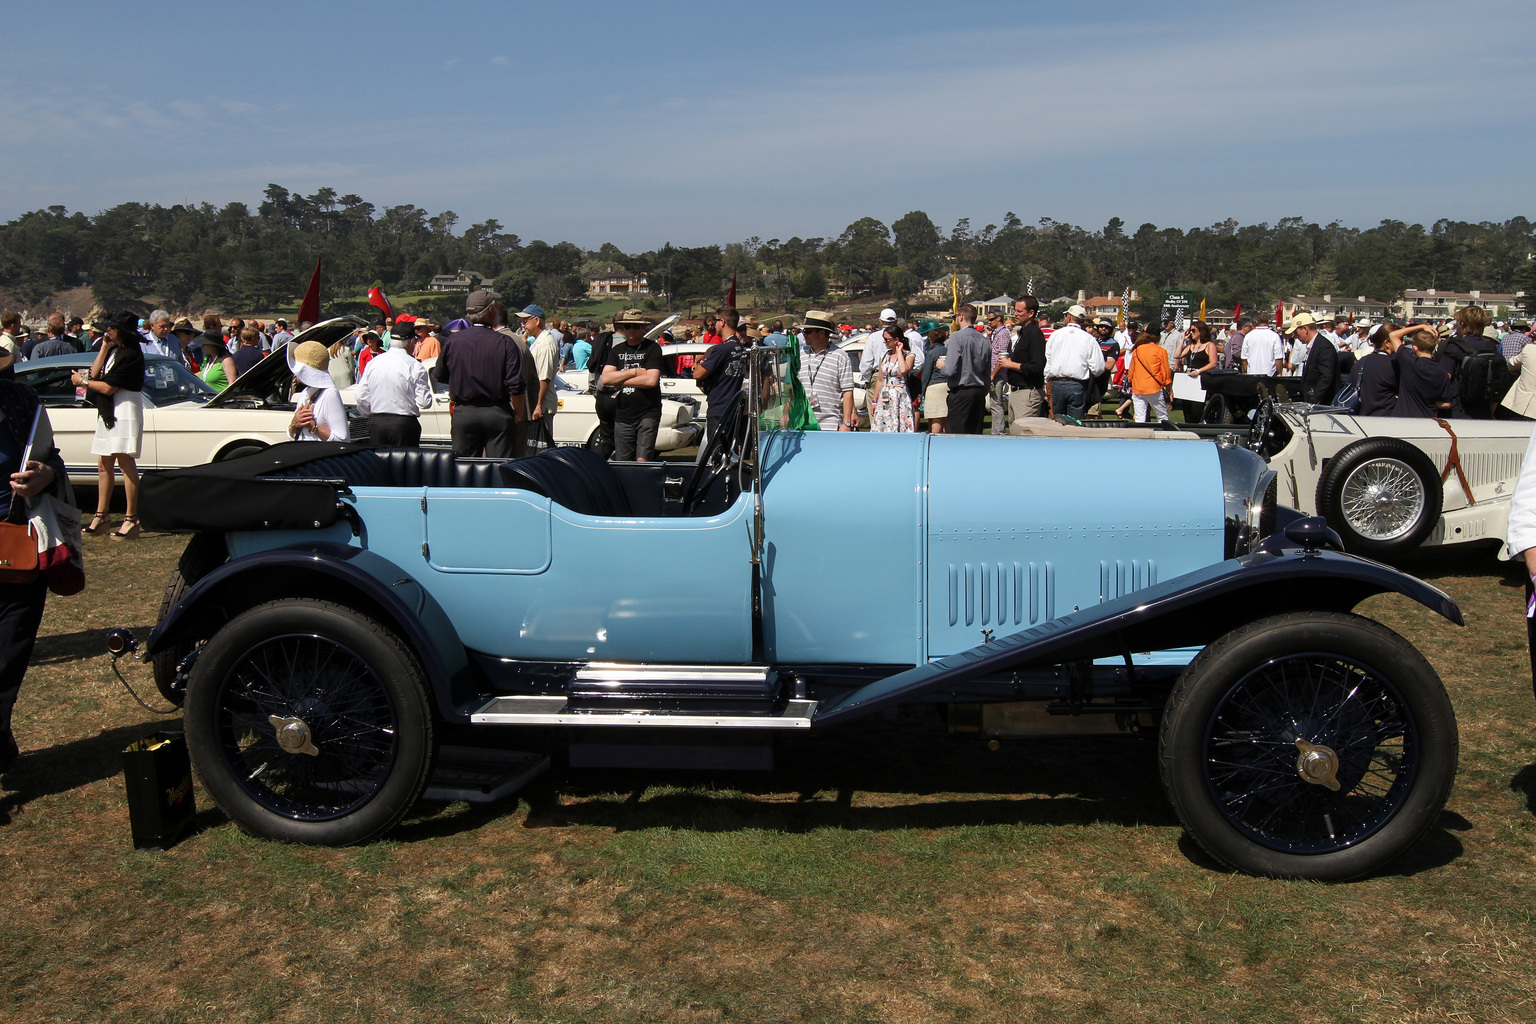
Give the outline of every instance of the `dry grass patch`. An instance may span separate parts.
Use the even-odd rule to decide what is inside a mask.
[[[0,867],[8,881],[0,913],[0,1019],[8,1021],[637,1021],[1269,1021],[1323,1013],[1337,1021],[1530,1020],[1536,1000],[1528,894],[1536,858],[1536,753],[1518,591],[1502,568],[1476,552],[1439,556],[1416,567],[1461,601],[1469,627],[1460,631],[1400,597],[1374,598],[1365,609],[1412,639],[1446,678],[1462,725],[1462,771],[1441,826],[1390,872],[1344,886],[1254,880],[1217,870],[1183,838],[1158,787],[1150,743],[1114,739],[1010,744],[997,753],[946,740],[932,713],[920,709],[797,740],[774,773],[707,776],[584,771],[557,773],[501,807],[425,806],[386,842],[347,851],[287,847],[243,837],[199,793],[199,832],[165,855],[131,851],[117,755],[128,740],[160,724],[123,694],[99,650],[108,625],[150,626],[179,540],[149,536],[136,545],[88,538],[90,589],[78,599],[52,599],[16,719],[25,757],[0,788]],[[124,667],[147,700],[154,692],[146,666]]]

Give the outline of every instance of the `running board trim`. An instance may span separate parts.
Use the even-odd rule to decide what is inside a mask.
[[[677,727],[752,729],[810,729],[817,701],[790,699],[782,712],[769,716],[731,715],[706,715],[669,712],[634,711],[569,711],[567,697],[556,696],[502,696],[493,698],[470,716],[471,723],[606,727]]]
[[[659,682],[737,682],[762,683],[768,679],[768,669],[764,666],[713,666],[640,663],[588,662],[577,670],[574,677],[576,681],[624,683]]]

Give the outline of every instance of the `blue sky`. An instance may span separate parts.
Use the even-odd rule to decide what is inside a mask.
[[[1097,228],[1111,218],[1189,228],[1234,218],[1245,224],[1293,215],[1368,227],[1387,217],[1410,221],[1536,219],[1531,185],[1536,158],[1535,3],[1511,2],[1075,3],[617,3],[54,3],[8,7],[8,64],[0,99],[0,221],[54,203],[92,214],[119,201],[257,203],[268,181],[308,194],[324,184],[384,206],[406,203],[458,213],[460,228],[492,216],[519,236],[635,249],[836,233],[862,215],[889,221],[921,208],[945,229],[963,216],[977,229],[1013,211],[1029,224],[1044,216]]]

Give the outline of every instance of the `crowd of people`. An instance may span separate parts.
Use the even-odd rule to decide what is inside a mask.
[[[882,310],[881,323],[868,329],[856,367],[851,351],[844,353],[848,371],[834,358],[841,346],[860,340],[848,324],[833,324],[828,313],[812,310],[799,331],[802,348],[801,377],[823,429],[841,429],[837,397],[827,389],[829,379],[850,394],[860,385],[868,391],[870,430],[980,433],[990,412],[992,433],[1006,434],[1014,421],[1045,415],[1079,421],[1101,417],[1111,401],[1114,415],[1140,422],[1167,421],[1176,408],[1188,423],[1200,423],[1206,407],[1199,398],[1174,399],[1175,375],[1186,376],[1190,394],[1198,395],[1220,375],[1241,374],[1271,378],[1272,391],[1312,404],[1341,406],[1362,415],[1536,419],[1536,361],[1529,320],[1494,321],[1483,307],[1463,307],[1446,323],[1347,321],[1334,315],[1300,311],[1276,326],[1243,318],[1217,329],[1202,320],[1168,320],[1161,325],[1110,321],[1073,304],[1056,321],[1041,311],[1036,298],[1017,299],[1012,316],[962,305],[949,324],[933,319],[904,323],[893,309]],[[896,398],[905,388],[911,407]]]

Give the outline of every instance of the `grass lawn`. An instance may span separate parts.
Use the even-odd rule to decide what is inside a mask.
[[[129,740],[163,724],[121,691],[102,652],[101,631],[119,623],[147,632],[182,538],[148,535],[136,544],[86,537],[90,586],[79,597],[51,600],[15,720],[24,757],[0,782],[0,1021],[39,1021],[810,1021],[1528,1021],[1536,1017],[1536,955],[1531,908],[1536,745],[1517,576],[1484,549],[1443,552],[1410,565],[1459,600],[1470,625],[1459,630],[1403,598],[1373,598],[1364,609],[1415,641],[1446,680],[1461,723],[1461,771],[1446,813],[1410,855],[1376,878],[1335,886],[1258,880],[1218,870],[1183,838],[1158,786],[1153,744],[1137,739],[1013,742],[996,751],[948,739],[931,711],[912,710],[797,740],[773,772],[708,776],[558,769],[501,806],[426,805],[386,842],[343,851],[284,846],[243,836],[198,792],[197,832],[166,854],[132,851],[118,754]],[[146,699],[155,692],[144,664],[123,666]]]

